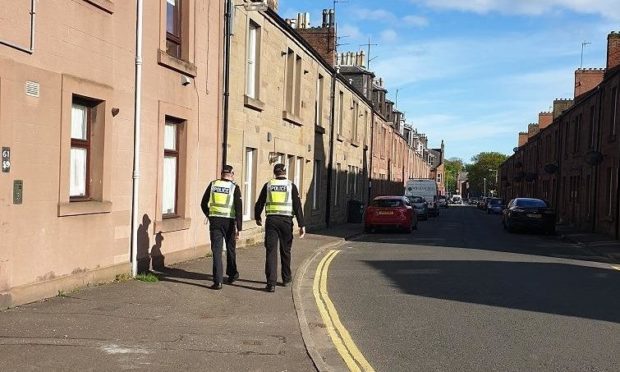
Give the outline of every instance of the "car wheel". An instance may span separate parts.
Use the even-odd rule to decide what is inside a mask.
[[[515,231],[514,227],[507,221],[506,221],[505,225],[508,232],[510,233],[514,233]]]

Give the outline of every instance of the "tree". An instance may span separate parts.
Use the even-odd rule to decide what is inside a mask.
[[[451,158],[444,161],[444,166],[446,191],[449,193],[458,193],[459,188],[458,181],[458,177],[459,173],[463,170],[464,166],[463,161],[458,158]]]
[[[468,173],[468,177],[470,192],[475,195],[482,195],[484,192],[485,178],[486,180],[486,190],[488,194],[490,190],[498,190],[498,171],[500,166],[509,156],[496,152],[482,152],[471,158],[472,163],[467,165],[466,169]]]

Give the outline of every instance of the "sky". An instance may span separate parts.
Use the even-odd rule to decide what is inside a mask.
[[[486,151],[495,151],[510,155],[517,144],[518,132],[527,130],[527,124],[537,122],[539,112],[550,111],[554,98],[573,98],[575,70],[583,63],[583,68],[604,68],[606,64],[607,35],[612,31],[620,31],[620,0],[349,0],[336,3],[336,12],[339,52],[367,50],[363,44],[372,43],[370,69],[384,79],[389,99],[396,102],[398,110],[405,112],[407,122],[429,137],[429,147],[438,147],[444,139],[447,158],[457,157],[469,162],[474,155]],[[294,18],[298,12],[310,12],[311,27],[321,25],[322,9],[334,7],[333,0],[279,0],[279,14],[285,18]]]

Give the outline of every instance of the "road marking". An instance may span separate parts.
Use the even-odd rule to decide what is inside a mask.
[[[612,268],[616,270],[620,271],[620,266],[612,265],[611,266]]]
[[[327,275],[329,266],[334,258],[340,251],[331,250],[323,257],[318,266],[314,278],[313,291],[318,308],[333,343],[346,364],[350,371],[370,371],[375,372],[373,368],[364,357],[341,322],[338,314],[333,304],[328,295],[327,288]]]

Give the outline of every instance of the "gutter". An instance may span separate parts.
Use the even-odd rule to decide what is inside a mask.
[[[230,85],[231,44],[232,30],[232,22],[233,0],[226,0],[225,5],[225,34],[224,57],[224,81],[223,106],[222,147],[222,166],[226,165],[227,161],[228,133],[229,121],[229,107]]]
[[[332,183],[334,148],[335,106],[335,101],[336,81],[339,70],[338,66],[332,75],[332,82],[330,98],[331,99],[330,108],[330,124],[329,147],[329,158],[327,170],[328,174],[327,183],[326,213],[325,218],[326,227],[330,227],[331,211],[331,205]]]

